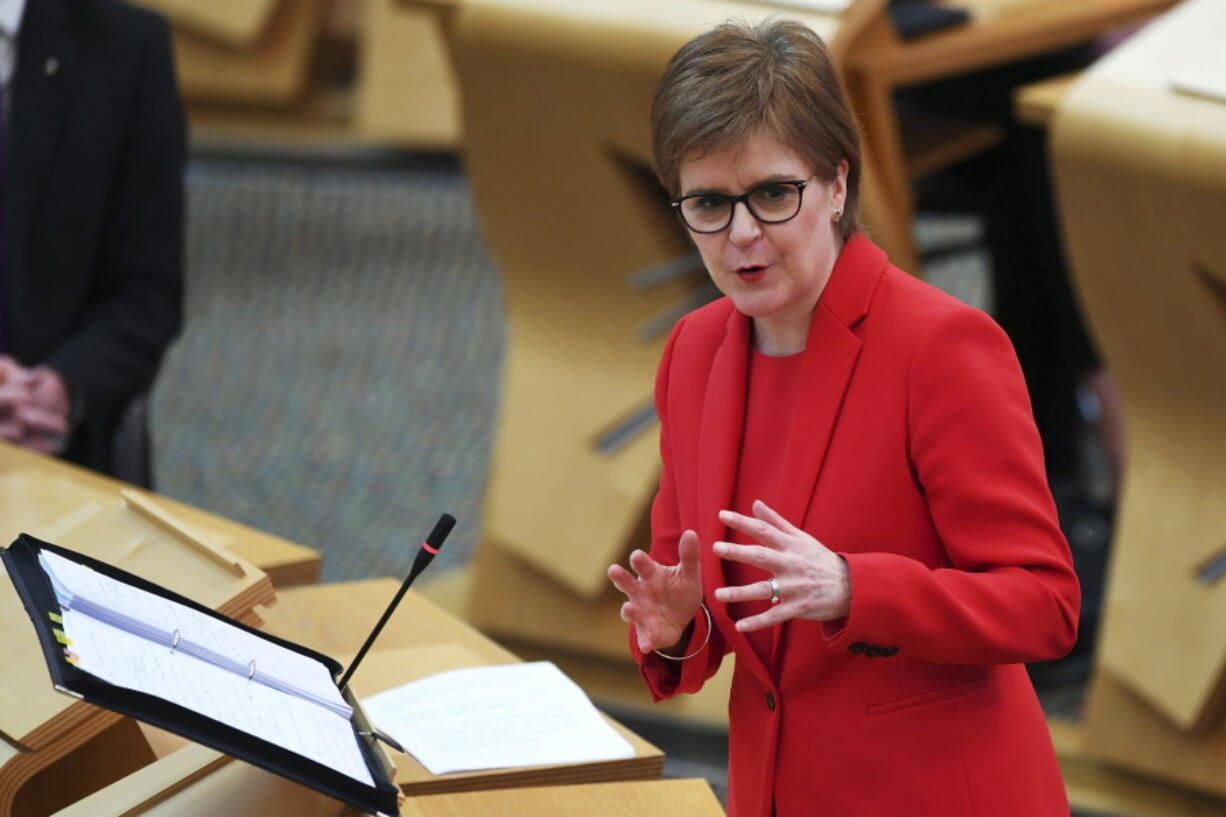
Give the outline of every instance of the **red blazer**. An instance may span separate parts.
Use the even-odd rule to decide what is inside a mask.
[[[729,815],[742,817],[786,816],[1051,817],[1069,809],[1045,721],[1022,662],[1055,659],[1070,650],[1076,635],[1079,588],[1050,494],[1024,382],[1011,345],[992,319],[891,266],[880,249],[858,234],[846,244],[813,316],[806,346],[801,393],[808,410],[795,412],[792,447],[779,453],[787,484],[778,511],[847,559],[851,574],[852,612],[838,622],[789,621],[774,632],[776,667],[768,670],[712,593],[725,583],[722,561],[712,554],[711,543],[729,538],[716,512],[730,506],[744,421],[751,323],[724,298],[682,318],[669,339],[657,377],[656,402],[662,423],[660,488],[652,510],[652,552],[657,561],[676,563],[678,536],[689,527],[700,535],[704,597],[716,627],[706,651],[680,664],[634,651],[655,699],[698,690],[730,650],[737,655],[730,702]],[[706,623],[699,620],[690,649],[701,643]]]

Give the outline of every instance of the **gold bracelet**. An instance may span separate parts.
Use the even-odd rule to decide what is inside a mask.
[[[696,656],[706,647],[709,642],[712,630],[712,620],[708,608],[706,608],[705,603],[700,602],[700,606],[705,615],[707,627],[707,632],[703,642],[694,652],[684,656],[673,656],[663,653],[656,648],[652,651],[659,656],[668,660],[675,661],[684,661],[692,658]]]

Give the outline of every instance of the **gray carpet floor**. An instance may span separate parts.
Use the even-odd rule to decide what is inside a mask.
[[[322,551],[325,581],[404,574],[419,542],[442,510],[461,520],[441,559],[446,565],[466,562],[476,538],[500,387],[504,332],[500,284],[479,236],[466,182],[450,161],[424,158],[393,166],[313,166],[216,157],[192,160],[188,176],[187,302],[185,331],[166,359],[152,402],[156,480],[163,493]]]

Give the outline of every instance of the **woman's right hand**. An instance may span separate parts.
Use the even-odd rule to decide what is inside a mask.
[[[698,536],[693,530],[686,530],[677,544],[680,560],[676,566],[661,565],[640,549],[631,553],[629,562],[637,576],[620,565],[610,565],[608,576],[616,588],[628,597],[621,608],[620,615],[623,620],[634,625],[639,649],[645,654],[657,649],[667,651],[676,648],[697,614],[702,598]]]

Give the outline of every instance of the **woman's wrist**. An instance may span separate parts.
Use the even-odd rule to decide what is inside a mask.
[[[692,619],[683,632],[679,640],[671,647],[665,650],[657,649],[653,650],[655,654],[668,660],[677,661],[683,661],[697,656],[709,643],[713,626],[711,616],[705,604],[700,602],[700,610],[704,615],[706,631],[702,643],[692,651],[687,654],[681,654],[694,637],[693,632],[695,625],[695,619]]]

